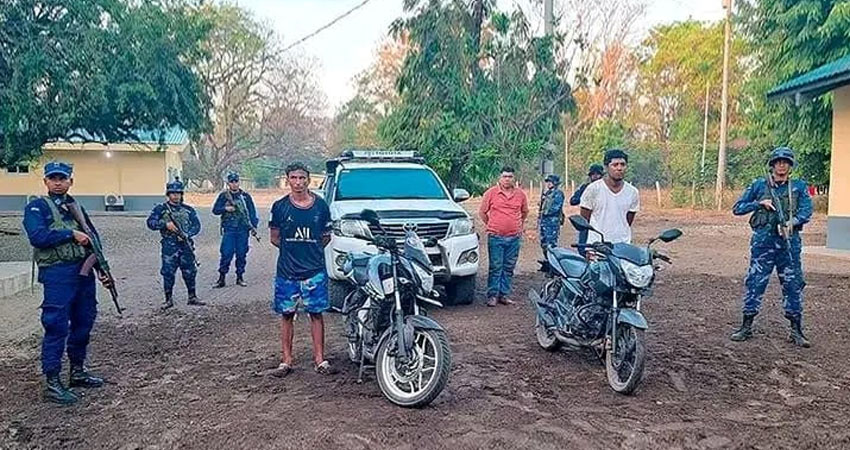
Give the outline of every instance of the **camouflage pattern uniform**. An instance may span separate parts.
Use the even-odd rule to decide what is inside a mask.
[[[562,191],[558,189],[559,179],[558,175],[551,175],[546,178],[546,181],[554,183],[554,187],[548,190],[542,195],[539,214],[539,227],[540,243],[544,253],[545,259],[545,249],[550,246],[557,246],[559,241],[559,233],[563,218],[563,214],[562,210],[564,205],[565,197]]]

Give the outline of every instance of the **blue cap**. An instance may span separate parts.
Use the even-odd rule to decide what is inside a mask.
[[[554,174],[549,174],[543,181],[550,182],[556,185],[560,184],[560,178],[558,175]]]
[[[594,174],[603,175],[604,175],[604,169],[602,165],[598,164],[594,164],[590,166],[588,173],[589,176]]]
[[[72,174],[73,170],[73,166],[71,164],[59,161],[49,161],[44,167],[44,177],[48,177],[55,174],[59,174],[63,175],[68,178],[70,178]]]
[[[232,171],[227,174],[227,182],[237,182],[239,181],[239,177],[238,173]]]

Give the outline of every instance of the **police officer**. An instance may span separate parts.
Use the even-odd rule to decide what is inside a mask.
[[[802,291],[805,285],[801,264],[801,230],[812,217],[812,202],[805,182],[798,179],[791,180],[790,176],[795,160],[793,152],[788,147],[779,147],[772,151],[768,164],[770,169],[765,178],[755,180],[742,195],[733,208],[734,215],[752,214],[749,221],[752,229],[750,265],[746,280],[746,293],[743,300],[743,322],[741,327],[730,336],[733,341],[743,341],[752,337],[753,320],[759,312],[765,290],[775,266],[783,290],[785,316],[791,323],[791,339],[797,346],[810,347],[809,342],[802,330]],[[790,228],[785,225],[790,216]]]
[[[75,201],[67,192],[73,184],[72,166],[64,162],[53,162],[44,165],[44,182],[49,195],[31,201],[24,210],[23,224],[31,244],[34,248],[34,259],[38,267],[38,280],[44,287],[41,320],[44,330],[41,359],[42,371],[46,378],[46,387],[44,393],[46,400],[62,404],[74,404],[79,398],[77,394],[64,386],[60,378],[62,356],[66,349],[70,363],[70,387],[94,388],[103,386],[105,380],[89,373],[84,366],[90,335],[97,313],[96,286],[93,271],[81,273],[83,263],[90,253],[90,237],[83,232],[83,228],[74,218],[67,206]],[[89,228],[93,233],[97,233],[87,214],[80,208]],[[106,285],[108,281],[101,276],[101,282]]]
[[[539,222],[540,243],[543,250],[544,260],[546,256],[546,247],[558,245],[560,227],[562,223],[563,213],[562,211],[565,198],[563,193],[558,187],[560,183],[560,178],[554,174],[549,174],[544,181],[547,189],[542,195],[540,206],[538,222]]]
[[[256,237],[256,228],[259,222],[253,200],[249,194],[240,189],[238,173],[230,172],[227,176],[227,189],[219,194],[212,210],[213,214],[221,216],[221,230],[222,238],[220,248],[219,278],[213,287],[220,288],[225,286],[225,277],[229,269],[231,262],[235,254],[236,277],[236,284],[240,286],[247,286],[244,280],[244,275],[246,264],[246,258],[249,248],[249,232]]]
[[[161,272],[165,296],[165,301],[161,310],[166,310],[173,307],[173,287],[175,283],[175,273],[179,267],[188,293],[188,305],[201,306],[206,304],[198,299],[196,293],[196,279],[197,269],[193,238],[200,233],[201,226],[196,211],[190,206],[183,203],[184,186],[176,177],[174,182],[167,183],[166,188],[167,201],[154,207],[147,220],[148,229],[161,232],[161,257],[162,263]]]

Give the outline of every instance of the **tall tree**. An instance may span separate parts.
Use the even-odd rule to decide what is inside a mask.
[[[845,0],[744,0],[740,5],[740,19],[742,28],[751,47],[753,59],[757,64],[747,90],[747,110],[748,120],[746,132],[762,155],[772,146],[790,144],[798,151],[803,175],[817,183],[827,183],[829,174],[829,159],[831,144],[831,121],[832,99],[828,94],[798,107],[787,101],[767,102],[764,94],[778,84],[850,53],[850,4]]]
[[[40,155],[43,144],[76,134],[108,141],[134,139],[138,129],[152,130],[178,126],[196,134],[207,125],[206,107],[208,100],[200,81],[191,66],[202,57],[201,43],[209,30],[209,24],[195,9],[179,1],[137,0],[7,0],[0,3],[0,140],[2,147],[0,166],[29,161]]]

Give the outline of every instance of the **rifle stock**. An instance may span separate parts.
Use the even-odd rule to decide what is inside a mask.
[[[122,316],[123,308],[119,305],[116,283],[103,252],[102,246],[97,236],[89,226],[81,209],[76,202],[66,204],[69,212],[70,212],[83,231],[89,238],[89,246],[92,252],[84,261],[81,267],[80,275],[87,276],[93,269],[98,273],[102,283],[109,291],[113,303],[119,316]]]
[[[196,266],[201,266],[195,254],[194,244],[179,224],[174,218],[172,209],[170,204],[166,201],[164,205],[166,209],[163,213],[163,218],[174,224],[177,230],[176,234],[179,241],[183,242],[185,247],[191,254]]]

